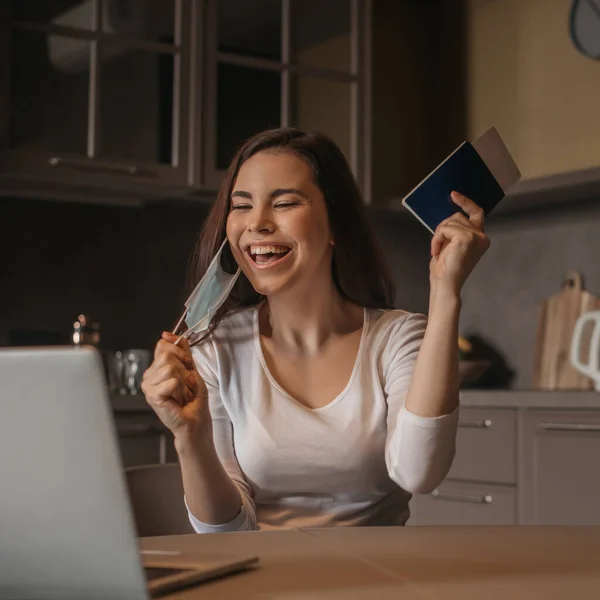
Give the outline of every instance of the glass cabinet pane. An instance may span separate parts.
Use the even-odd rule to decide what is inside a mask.
[[[291,124],[303,130],[320,132],[332,138],[340,148],[348,160],[350,160],[351,138],[351,103],[352,83],[302,75],[298,75],[291,78]]]
[[[52,24],[73,27],[80,29],[91,29],[93,25],[93,0],[11,0],[11,11],[13,21],[41,24]]]
[[[276,60],[281,60],[281,0],[217,0],[218,46],[218,51]]]
[[[351,0],[291,0],[291,38],[290,59],[292,63],[303,66],[330,69],[347,72],[351,71]]]
[[[36,153],[78,153],[85,154],[87,141],[90,42],[65,37],[15,30],[11,37],[11,81],[9,143],[10,148]]]
[[[268,128],[279,127],[281,122],[281,74],[276,71],[268,71],[227,64],[219,64],[217,74],[217,129],[216,134],[217,158],[216,165],[217,169],[226,169],[238,148],[246,139],[258,132]]]
[[[172,158],[174,81],[174,55],[137,50],[125,45],[102,44],[101,49],[101,59],[99,73],[99,155],[108,158],[121,158],[139,162],[162,163],[170,164]]]
[[[172,44],[174,39],[176,0],[123,0],[115,1],[105,0],[103,4],[102,25],[102,31],[108,33],[114,33],[148,41]]]

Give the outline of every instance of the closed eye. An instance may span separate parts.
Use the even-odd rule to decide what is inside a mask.
[[[253,207],[249,204],[235,204],[237,205],[232,205],[231,208],[232,211],[239,210],[247,210],[252,208]]]
[[[281,202],[278,202],[275,206],[275,208],[287,208],[299,205],[299,202],[295,201],[285,201]]]

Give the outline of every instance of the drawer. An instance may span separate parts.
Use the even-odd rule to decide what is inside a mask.
[[[430,494],[414,496],[410,502],[411,515],[407,525],[517,525],[517,491],[515,487],[499,485],[489,485],[447,481],[440,486]]]
[[[122,413],[115,416],[115,425],[123,467],[151,464],[165,463],[173,460],[174,451],[172,449],[173,445],[172,436],[153,413],[144,414],[136,413]]]
[[[461,408],[457,438],[456,455],[448,478],[453,479],[513,484],[517,483],[517,410],[511,409]]]

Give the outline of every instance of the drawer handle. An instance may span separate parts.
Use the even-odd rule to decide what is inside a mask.
[[[463,420],[459,421],[459,427],[466,428],[484,428],[486,429],[491,427],[492,423],[491,419],[484,419],[480,420]]]
[[[492,496],[488,494],[484,495],[461,494],[457,493],[441,492],[439,490],[435,490],[430,494],[434,499],[441,500],[479,504],[491,504],[493,500]]]
[[[137,436],[142,436],[148,434],[159,434],[164,433],[162,429],[156,426],[147,424],[134,424],[130,425],[119,425],[116,427],[118,436],[128,436],[132,437]]]
[[[549,431],[567,431],[590,432],[600,432],[600,424],[567,423],[555,423],[543,422],[538,424],[538,429]]]

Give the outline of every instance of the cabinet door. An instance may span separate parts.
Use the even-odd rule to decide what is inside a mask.
[[[189,69],[191,52],[190,28],[191,0],[164,0],[119,2],[108,0],[98,3],[91,0],[54,0],[42,3],[32,0],[12,0],[8,43],[9,83],[10,110],[0,169],[13,175],[34,176],[50,180],[129,189],[181,188],[187,184],[189,114],[190,110]]]
[[[600,412],[562,410],[545,412],[532,411],[521,415],[521,478],[519,482],[522,505],[522,523],[529,525],[600,525],[600,471],[598,464],[600,453]]]
[[[365,87],[363,74],[365,53],[361,51],[366,29],[365,20],[367,3],[362,0],[329,0],[324,3],[317,0],[257,0],[250,3],[243,0],[209,0],[207,4],[206,33],[205,138],[202,180],[205,186],[217,188],[236,151],[246,139],[263,130],[283,126],[292,126],[324,133],[333,139],[345,154],[360,182],[364,169],[363,137],[365,128],[364,99]]]
[[[408,525],[517,525],[517,493],[515,487],[472,483],[446,481],[431,494],[413,496],[410,502],[411,514]]]
[[[117,414],[115,420],[117,435],[122,459],[124,467],[152,464],[163,464],[167,462],[175,462],[172,439],[172,435],[159,422],[154,415],[141,413]]]

